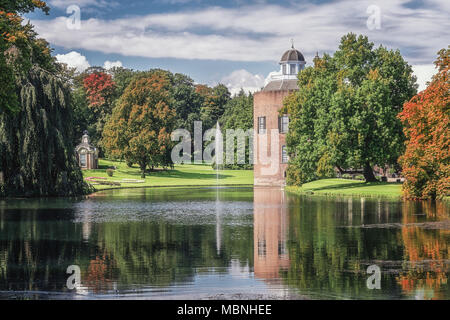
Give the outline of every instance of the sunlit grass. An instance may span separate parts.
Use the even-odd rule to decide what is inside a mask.
[[[347,196],[377,197],[386,197],[399,198],[402,194],[401,189],[403,184],[397,183],[391,183],[381,182],[367,183],[360,181],[341,179],[323,179],[307,183],[300,187],[294,187],[290,186],[286,188],[288,191],[300,194],[338,195]]]
[[[147,173],[145,179],[142,179],[140,170],[136,164],[131,168],[123,162],[101,159],[99,161],[99,169],[82,171],[84,178],[95,177],[108,178],[104,181],[113,182],[117,182],[121,184],[120,186],[99,185],[93,185],[97,190],[114,189],[118,188],[135,187],[170,186],[200,186],[223,185],[253,185],[253,170],[223,170],[219,171],[218,180],[216,173],[210,165],[198,165],[194,164],[184,165],[176,165],[174,170],[169,170],[165,171],[158,168],[156,171]],[[114,172],[113,177],[109,177],[105,170],[114,166],[117,168]],[[144,180],[144,183],[125,183],[124,179]]]

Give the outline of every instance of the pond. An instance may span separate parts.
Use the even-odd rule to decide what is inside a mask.
[[[450,231],[450,210],[448,202],[407,202],[392,200],[307,196],[292,195],[280,189],[254,188],[163,188],[159,189],[136,189],[103,191],[82,199],[22,199],[0,201],[0,298],[5,299],[450,299],[448,280]],[[68,288],[68,266],[78,266],[81,273],[75,290]]]

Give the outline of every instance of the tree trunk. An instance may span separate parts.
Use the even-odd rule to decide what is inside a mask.
[[[373,170],[370,164],[370,163],[367,162],[364,167],[364,172],[363,174],[366,181],[367,182],[376,182],[377,180],[373,172]]]
[[[145,176],[146,164],[140,164],[141,174],[141,178],[144,179],[145,179],[146,175]]]

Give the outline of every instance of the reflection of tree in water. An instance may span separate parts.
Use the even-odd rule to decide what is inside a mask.
[[[79,241],[81,237],[81,229],[79,225],[68,223],[66,219],[73,217],[73,211],[69,209],[50,209],[40,210],[38,202],[28,204],[27,209],[6,209],[0,205],[1,234],[0,243],[0,290],[22,291],[27,290],[33,291],[38,290],[58,291],[65,290],[67,277],[66,270],[69,265],[86,263],[90,254],[88,245]],[[76,264],[73,256],[79,257]]]
[[[365,229],[357,227],[364,223],[388,223],[391,219],[398,203],[382,203],[375,201],[338,201],[336,199],[296,197],[290,197],[290,213],[288,247],[290,266],[282,275],[289,286],[298,288],[302,294],[317,293],[319,297],[334,298],[380,298],[380,291],[367,289],[366,282],[368,276],[366,273],[367,267],[375,261],[391,261],[402,256],[402,248],[398,241],[397,233],[389,229]],[[390,288],[386,293],[395,294],[395,280],[390,274],[382,274],[382,288]]]
[[[403,243],[405,248],[404,253],[404,260],[409,263],[407,271],[402,273],[397,279],[403,291],[408,295],[415,294],[421,298],[444,299],[448,294],[444,295],[444,289],[448,290],[448,274],[449,254],[450,248],[448,244],[450,240],[450,230],[446,229],[432,229],[407,224],[420,223],[425,217],[429,220],[436,221],[445,221],[449,219],[448,208],[444,202],[404,202],[403,207],[403,226],[401,232]],[[424,217],[416,214],[423,213]]]
[[[201,273],[203,268],[225,268],[229,267],[231,259],[238,259],[244,264],[250,264],[253,252],[251,244],[252,231],[250,227],[223,226],[223,244],[221,254],[217,255],[215,239],[216,235],[215,226],[187,226],[171,224],[166,222],[142,222],[122,224],[118,223],[108,223],[99,228],[99,237],[102,241],[101,246],[110,253],[116,267],[118,288],[122,285],[126,287],[131,284],[141,284],[147,286],[167,286],[173,283],[190,281],[196,273]]]
[[[89,288],[96,293],[105,291],[109,291],[113,288],[114,270],[114,263],[106,253],[102,255],[97,255],[95,259],[90,260],[86,273],[85,277],[82,277],[83,281],[82,285]]]
[[[232,259],[238,260],[244,265],[253,266],[252,229],[250,225],[223,225],[222,252],[217,256],[215,225],[194,225],[190,226],[168,222],[163,220],[155,222],[97,223],[91,224],[88,233],[85,223],[74,223],[75,209],[50,209],[38,203],[35,208],[29,205],[23,209],[13,209],[0,206],[0,291],[67,291],[66,282],[69,275],[66,272],[68,265],[79,265],[81,269],[81,285],[95,292],[109,291],[117,285],[117,289],[127,289],[131,286],[167,286],[177,282],[190,281],[195,273],[208,272],[207,268],[218,267],[225,271],[230,265]],[[68,207],[67,203],[61,207]]]

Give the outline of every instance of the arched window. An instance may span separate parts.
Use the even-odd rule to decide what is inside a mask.
[[[80,154],[80,166],[83,168],[87,167],[87,156],[84,152],[83,154]]]

